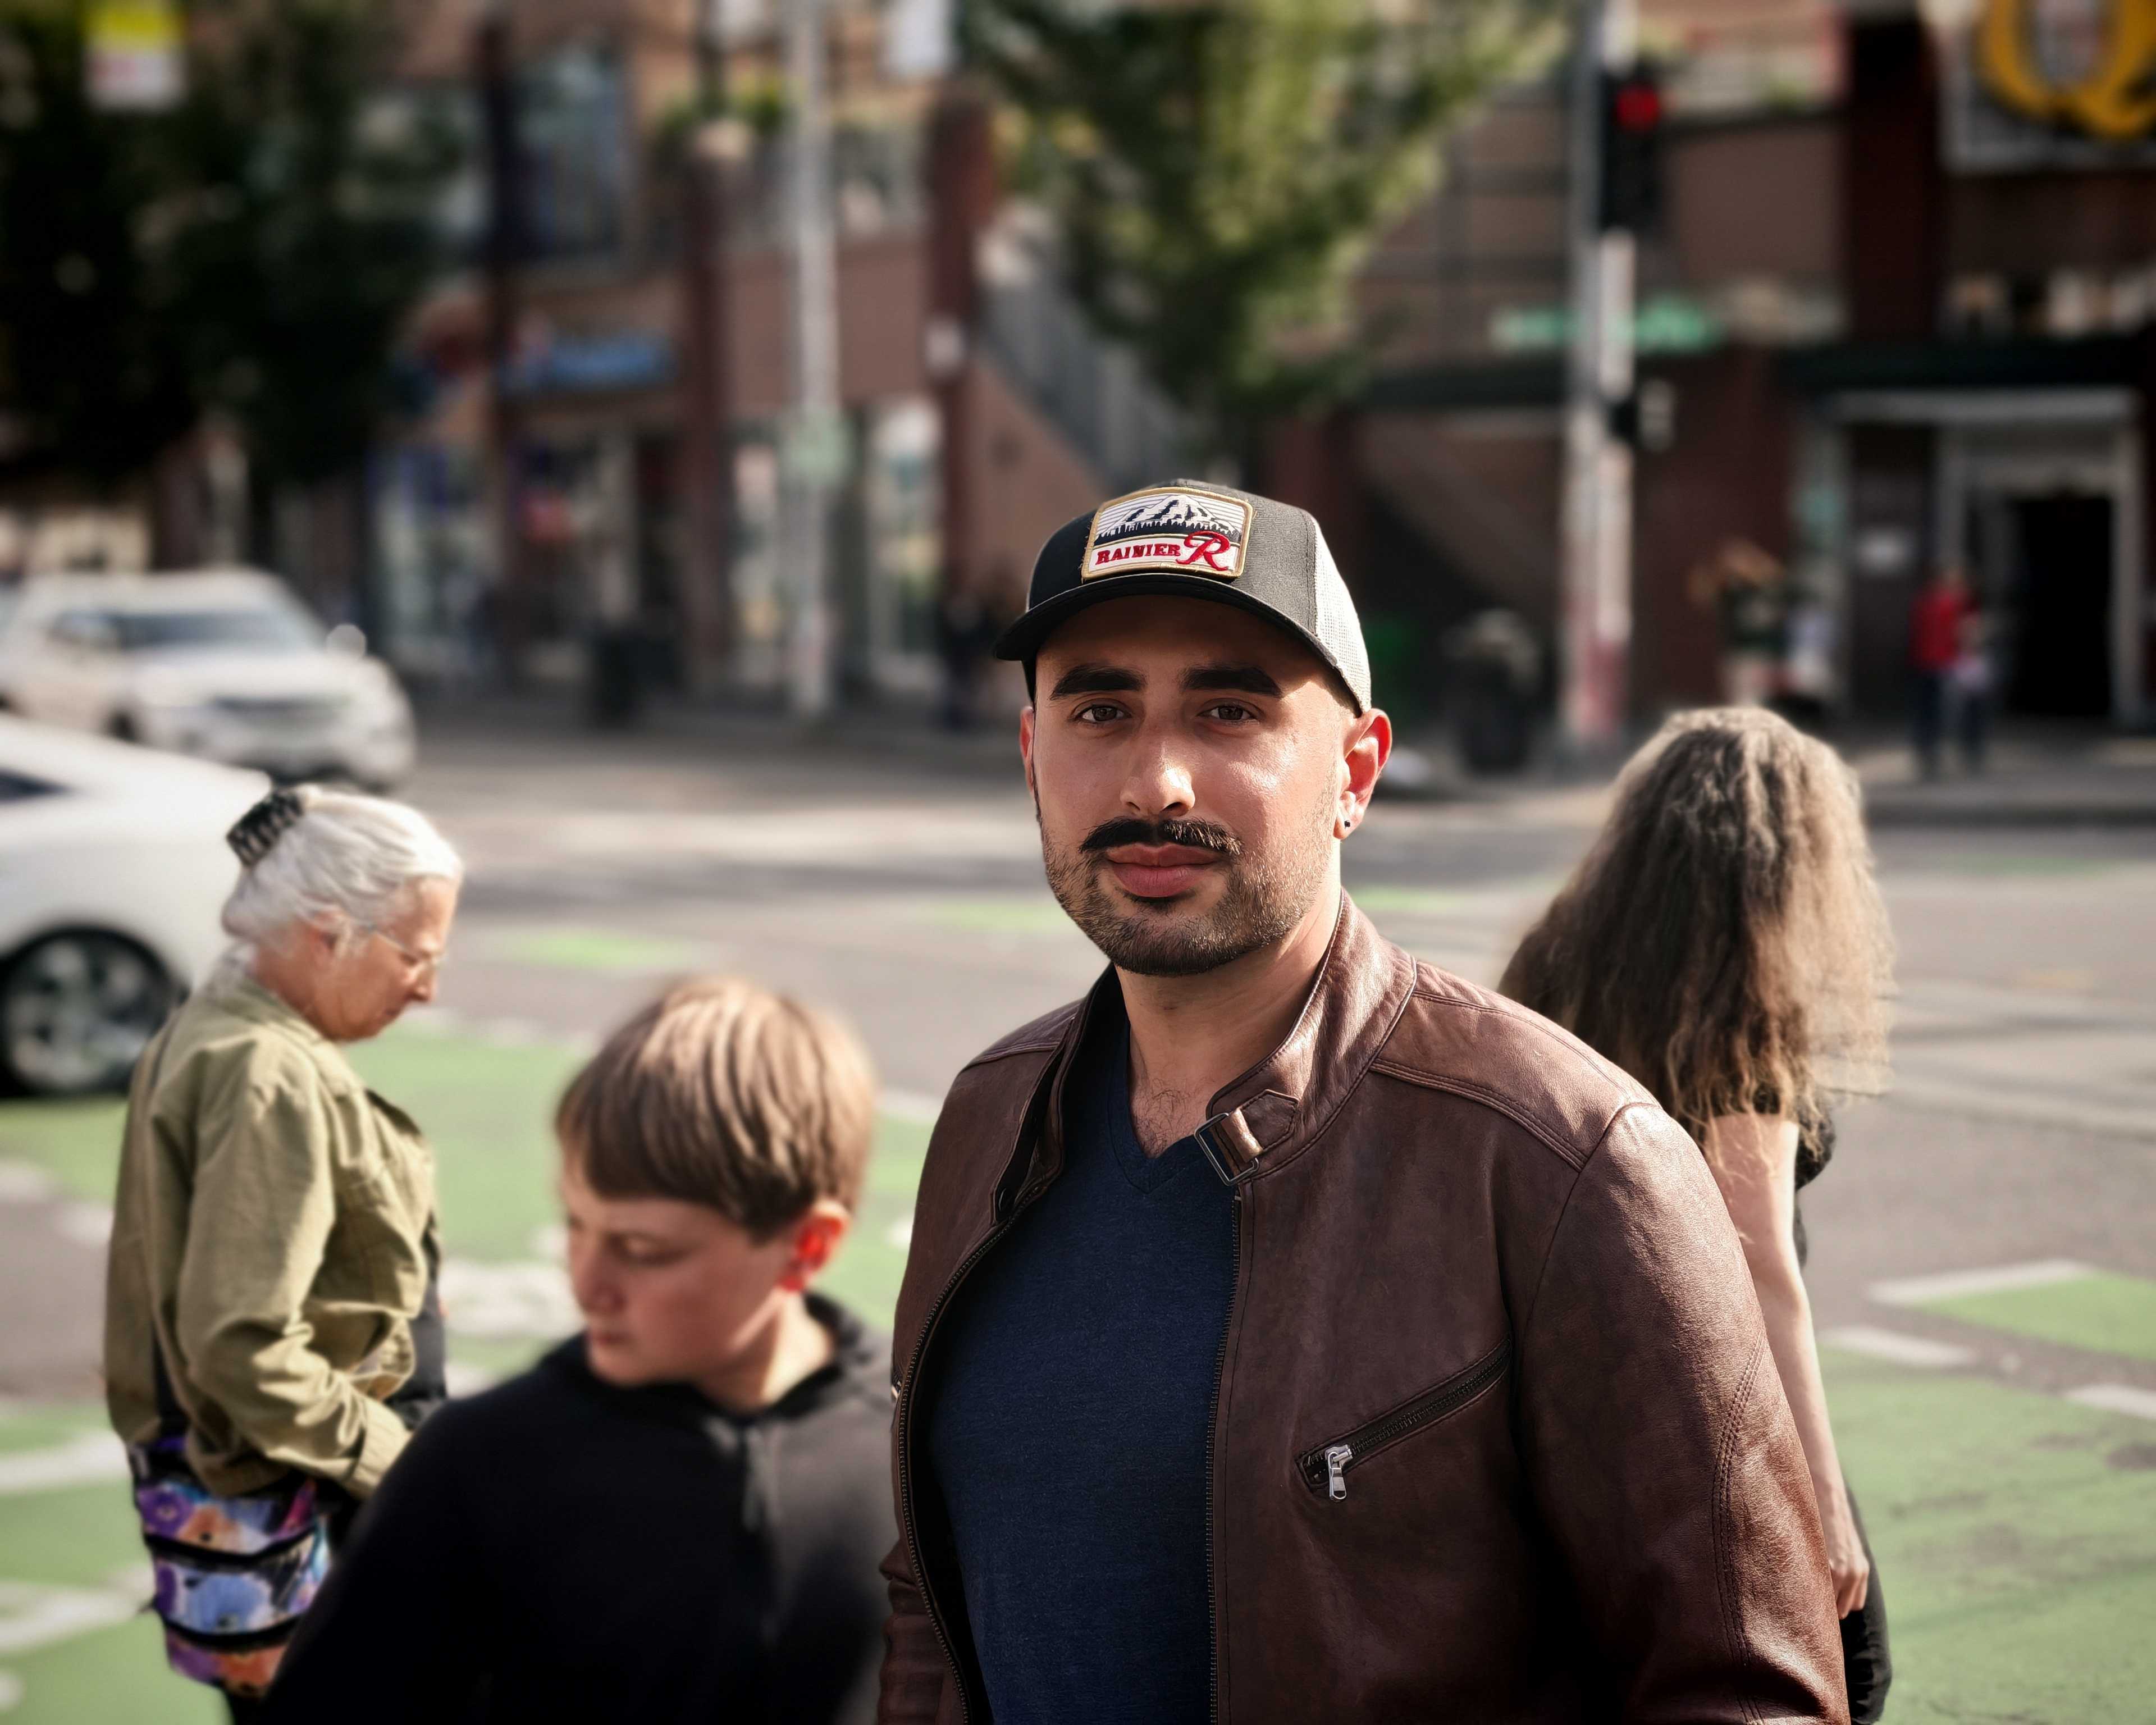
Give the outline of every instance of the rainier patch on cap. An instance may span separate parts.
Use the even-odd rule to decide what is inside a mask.
[[[1149,570],[1168,570],[1233,581],[1242,573],[1252,511],[1248,503],[1238,498],[1186,487],[1152,487],[1108,501],[1096,512],[1081,562],[1081,579],[1088,580]]]

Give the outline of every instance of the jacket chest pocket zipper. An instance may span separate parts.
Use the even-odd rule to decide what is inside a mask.
[[[1338,1502],[1348,1496],[1348,1472],[1360,1461],[1394,1442],[1450,1415],[1483,1393],[1502,1376],[1510,1363],[1511,1345],[1509,1338],[1453,1377],[1337,1439],[1306,1450],[1296,1458],[1296,1467],[1308,1490]]]

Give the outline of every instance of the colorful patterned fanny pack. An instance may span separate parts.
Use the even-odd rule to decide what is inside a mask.
[[[304,1474],[259,1492],[228,1497],[210,1491],[186,1464],[182,1435],[167,1434],[129,1449],[136,1502],[155,1579],[152,1608],[165,1625],[168,1663],[179,1674],[244,1697],[265,1692],[288,1640],[326,1577],[331,1556],[329,1505],[321,1483]]]

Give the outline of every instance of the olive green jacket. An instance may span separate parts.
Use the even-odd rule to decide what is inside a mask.
[[[211,1489],[228,1495],[257,1489],[295,1468],[327,1478],[361,1497],[371,1492],[408,1440],[404,1423],[382,1403],[413,1370],[412,1320],[439,1256],[431,1153],[412,1121],[366,1088],[341,1050],[285,1004],[244,974],[227,969],[187,1003],[145,1051],[131,1090],[108,1268],[105,1362],[110,1417],[123,1440],[146,1441],[160,1425],[152,1335],[187,1427],[188,1461]]]

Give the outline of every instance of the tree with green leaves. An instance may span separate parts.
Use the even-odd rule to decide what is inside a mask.
[[[396,46],[388,8],[374,0],[192,0],[185,99],[165,113],[100,112],[85,99],[84,8],[77,0],[10,0],[0,19],[0,402],[27,427],[30,447],[45,464],[109,480],[136,472],[211,410],[241,427],[259,491],[348,475],[363,458],[393,398],[390,354],[397,329],[439,264],[434,203],[455,149],[447,131],[389,88]]]
[[[1370,347],[1350,313],[1352,277],[1377,239],[1434,182],[1439,136],[1479,97],[1554,43],[1550,0],[969,0],[962,15],[966,54],[1017,119],[1016,182],[1055,214],[1069,285],[1101,332],[1133,346],[1160,385],[1195,417],[1219,452],[1247,455],[1255,425],[1268,415],[1324,407],[1353,392]]]

